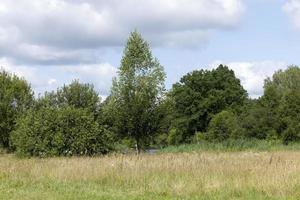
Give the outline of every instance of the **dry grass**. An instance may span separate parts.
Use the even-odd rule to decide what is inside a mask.
[[[291,151],[283,152],[260,152],[256,153],[250,152],[224,153],[191,153],[148,155],[135,156],[131,155],[114,155],[98,158],[62,158],[40,159],[20,159],[10,155],[0,155],[0,199],[300,199],[300,152]]]

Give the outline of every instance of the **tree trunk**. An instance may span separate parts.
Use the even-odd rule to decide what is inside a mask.
[[[136,137],[136,146],[135,144],[136,150],[136,154],[139,155],[141,151],[141,149],[139,139],[140,138]]]

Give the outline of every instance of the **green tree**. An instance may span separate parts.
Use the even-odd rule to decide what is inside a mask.
[[[155,127],[157,116],[156,109],[160,102],[164,88],[164,84],[165,74],[162,67],[159,63],[158,60],[153,57],[148,44],[137,31],[132,33],[127,42],[121,62],[117,78],[113,80],[113,85],[110,100],[109,107],[112,108],[112,112],[114,116],[114,126],[116,126],[120,135],[131,138],[135,140],[137,152],[139,152],[147,142],[148,138],[155,133]]]
[[[283,143],[287,143],[291,141],[299,141],[300,137],[300,123],[299,125],[300,117],[300,90],[291,90],[285,94],[281,101],[281,103],[278,109],[279,116],[281,120],[282,137]]]
[[[209,124],[207,134],[206,132],[205,138],[211,141],[216,141],[220,142],[229,139],[233,139],[242,138],[243,136],[243,132],[235,115],[235,114],[229,111],[222,111],[214,116],[211,120]]]
[[[273,123],[273,127],[276,129],[277,137],[282,139],[284,143],[288,143],[290,141],[299,140],[299,128],[298,124],[300,119],[300,83],[300,68],[296,66],[290,66],[285,70],[280,70],[274,73],[273,78],[269,78],[265,81],[264,90],[264,94],[260,101],[264,108],[268,111],[270,117],[280,119]]]
[[[83,108],[88,110],[96,115],[98,112],[100,107],[101,99],[99,95],[95,90],[93,85],[91,84],[85,83],[81,83],[77,80],[73,80],[69,85],[65,85],[57,90],[49,93],[46,93],[42,100],[48,102],[49,105],[57,107],[72,106],[75,108]]]
[[[22,113],[26,111],[31,105],[33,98],[33,93],[29,84],[25,80],[0,69],[0,146],[6,148],[10,148],[10,139],[9,141],[11,131],[13,131],[15,127],[16,120],[20,115]]]
[[[219,66],[219,67],[210,71],[208,70],[200,70],[194,71],[182,77],[179,83],[174,84],[171,93],[174,100],[174,113],[175,117],[174,122],[175,127],[183,132],[183,141],[189,141],[195,132],[206,132],[209,122],[214,115],[225,109],[229,109],[236,110],[242,106],[248,95],[241,85],[239,79],[235,77],[234,72],[227,67],[222,65]]]

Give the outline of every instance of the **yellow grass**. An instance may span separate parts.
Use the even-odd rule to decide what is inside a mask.
[[[259,152],[215,153],[191,153],[148,155],[135,156],[131,155],[113,155],[96,158],[75,158],[19,159],[12,155],[0,155],[0,199],[300,199],[300,152],[292,151],[280,152]]]

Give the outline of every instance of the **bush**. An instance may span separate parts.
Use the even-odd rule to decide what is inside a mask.
[[[278,138],[278,134],[276,130],[278,130],[278,126],[280,125],[280,120],[277,115],[273,115],[273,110],[266,108],[255,102],[251,107],[246,107],[244,112],[241,117],[241,125],[245,131],[245,136],[249,138],[265,139],[269,139],[273,138],[276,139]]]
[[[192,142],[195,143],[199,143],[203,141],[204,139],[205,141],[205,134],[202,132],[196,132],[193,138]]]
[[[183,136],[182,137],[183,133],[181,131],[175,128],[172,128],[169,132],[167,140],[168,144],[173,145],[177,145],[181,143]]]
[[[159,135],[158,133],[154,139],[154,142],[155,146],[159,147],[160,148],[166,147],[168,144],[168,134],[166,133],[159,133]]]
[[[284,130],[282,134],[282,140],[284,144],[287,144],[293,141],[299,141],[300,139],[300,126],[298,121],[290,121],[287,127],[288,128]]]
[[[34,156],[39,156],[43,157],[48,156],[73,155],[90,155],[107,153],[110,149],[110,138],[109,140],[110,133],[95,122],[93,114],[86,110],[81,108],[67,107],[58,108],[48,107],[44,107],[37,110],[32,110],[28,112],[21,118],[17,122],[17,129],[13,132],[11,137],[13,145],[19,155]]]
[[[234,139],[241,138],[243,132],[240,126],[236,117],[232,112],[228,111],[222,111],[214,116],[210,122],[208,126],[208,130],[206,134],[206,139],[210,140],[211,141],[223,141],[229,139]]]

